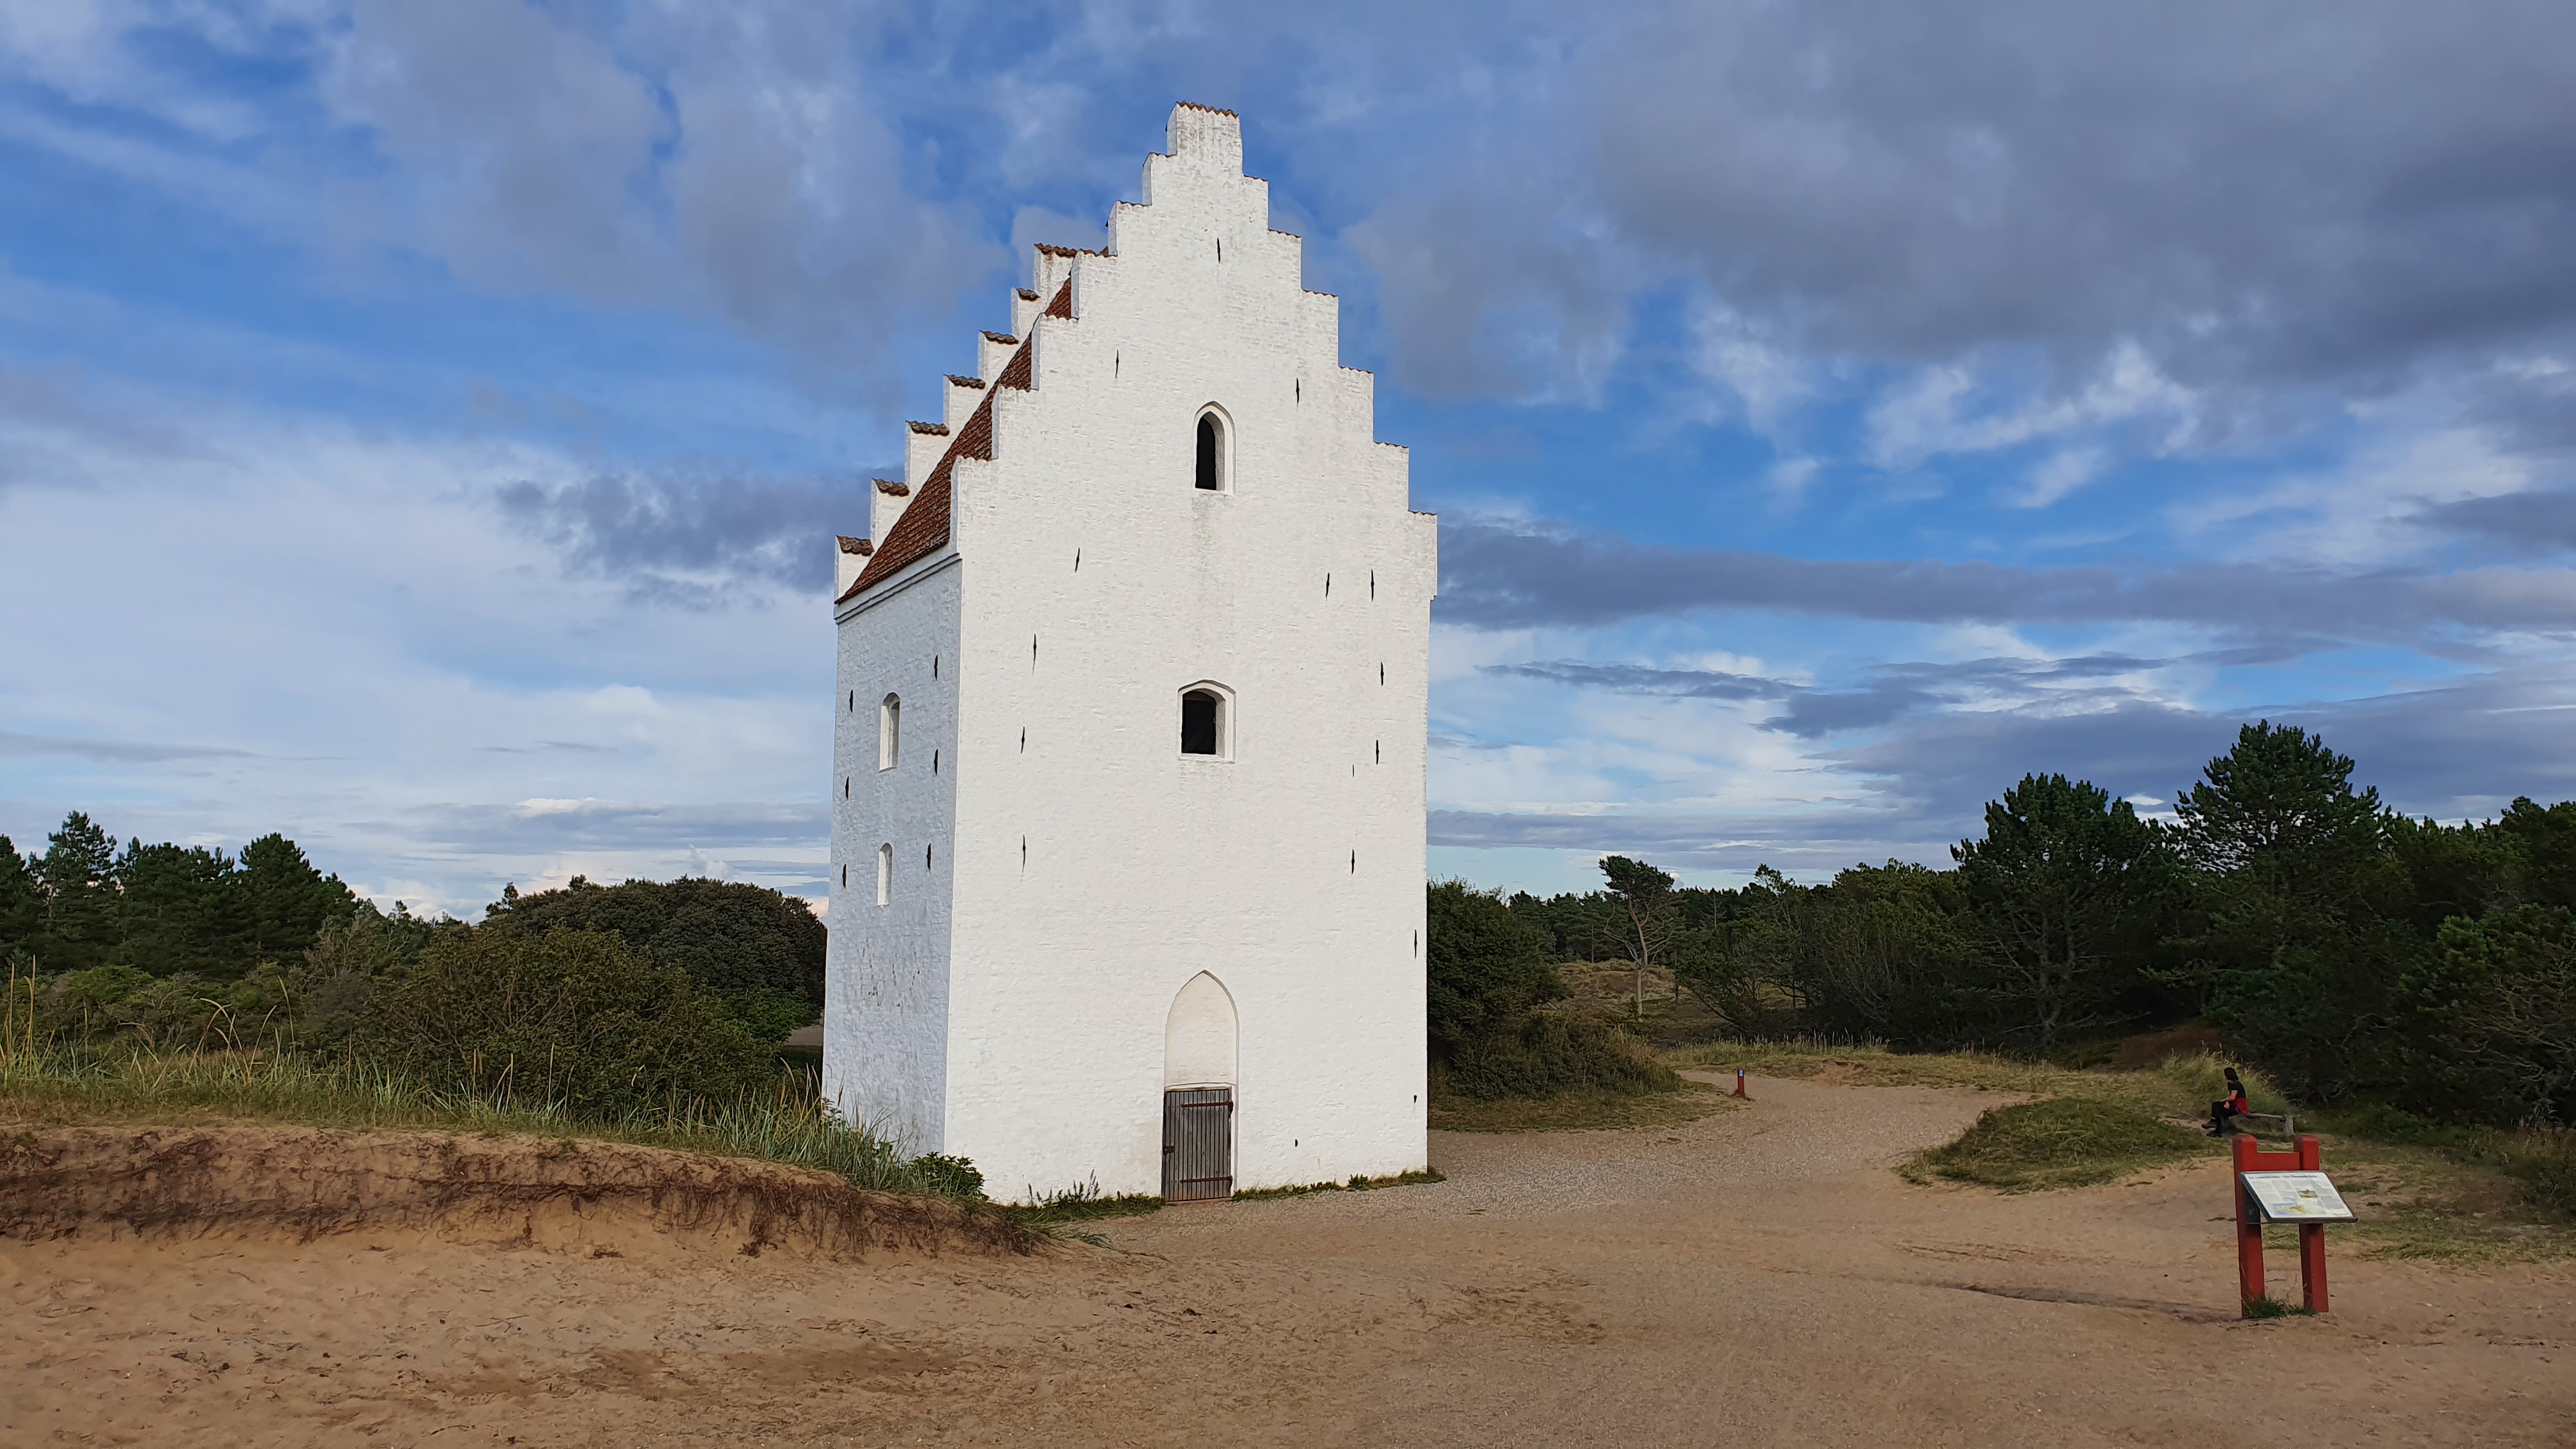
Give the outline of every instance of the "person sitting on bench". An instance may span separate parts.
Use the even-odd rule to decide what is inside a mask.
[[[2226,1135],[2231,1129],[2233,1119],[2250,1111],[2250,1102],[2236,1067],[2227,1067],[2224,1072],[2229,1095],[2212,1103],[2208,1135],[2215,1136]]]

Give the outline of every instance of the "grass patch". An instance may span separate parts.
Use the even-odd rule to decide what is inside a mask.
[[[923,1167],[865,1128],[851,1128],[816,1100],[809,1081],[782,1076],[772,1094],[721,1101],[681,1097],[609,1119],[574,1114],[557,1102],[515,1096],[500,1088],[491,1096],[441,1091],[364,1061],[326,1061],[293,1052],[78,1053],[20,1050],[0,1058],[0,1120],[30,1126],[135,1123],[184,1125],[271,1123],[362,1131],[400,1129],[591,1139],[776,1163],[832,1173],[857,1187],[884,1192],[974,1200],[975,1193],[959,1174]]]
[[[2086,1097],[2064,1097],[1992,1108],[1953,1142],[1920,1153],[1907,1164],[1906,1173],[1917,1180],[1929,1177],[1976,1183],[2014,1192],[2078,1186],[2107,1181],[2140,1169],[2221,1151],[2220,1144],[2190,1129],[2178,1127],[2125,1102]]]
[[[2497,1129],[2429,1124],[2383,1106],[2371,1105],[2318,1115],[2312,1121],[2328,1135],[2327,1166],[2360,1220],[2336,1234],[2352,1236],[2365,1257],[2467,1264],[2496,1264],[2553,1261],[2576,1256],[2576,1217],[2569,1210],[2567,1177],[2576,1165],[2576,1134],[2564,1128]]]
[[[1641,1094],[1627,1094],[1596,1090],[1571,1092],[1549,1097],[1476,1099],[1434,1091],[1428,1106],[1428,1124],[1433,1130],[1495,1132],[1603,1130],[1674,1126],[1725,1110],[1730,1100],[1722,1090],[1705,1083],[1685,1081],[1678,1090]]]
[[[1233,1201],[1250,1201],[1292,1197],[1326,1192],[1367,1191],[1399,1186],[1445,1182],[1445,1176],[1435,1170],[1422,1170],[1377,1177],[1354,1175],[1345,1182],[1325,1181],[1307,1185],[1241,1190],[1232,1195]]]
[[[2256,1320],[2316,1316],[2316,1310],[2272,1298],[2267,1295],[2245,1300],[2242,1305],[2242,1315],[2245,1319]]]
[[[1110,1247],[1107,1237],[1074,1229],[1073,1224],[1116,1218],[1139,1216],[1159,1211],[1166,1205],[1161,1197],[1148,1194],[1103,1194],[1095,1177],[1084,1184],[1042,1195],[1031,1189],[1028,1202],[999,1210],[1034,1231],[1060,1239],[1083,1242],[1098,1247]]]

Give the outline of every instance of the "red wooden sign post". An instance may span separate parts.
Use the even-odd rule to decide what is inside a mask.
[[[2252,1137],[2233,1138],[2234,1164],[2230,1187],[2235,1197],[2241,1302],[2250,1302],[2266,1296],[2262,1241],[2263,1218],[2239,1174],[2251,1172],[2322,1170],[2319,1140],[2310,1134],[2297,1137],[2294,1152],[2263,1151]],[[2308,1311],[2327,1312],[2328,1296],[2323,1223],[2298,1223],[2303,1302]]]

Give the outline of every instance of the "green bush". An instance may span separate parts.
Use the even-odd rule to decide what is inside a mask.
[[[31,992],[38,1033],[49,1040],[95,1046],[120,1038],[147,1049],[186,1050],[272,1043],[291,1026],[292,1012],[286,974],[272,963],[265,963],[236,980],[208,980],[191,974],[157,977],[129,965],[116,964],[88,967],[34,983]],[[30,992],[27,978],[19,977],[16,991]]]
[[[1574,1091],[1595,1090],[1630,1095],[1679,1089],[1680,1077],[1656,1059],[1648,1045],[1606,1024],[1548,1013],[1531,1013],[1509,1034],[1480,1037],[1454,1052],[1447,1063],[1446,1086],[1461,1096],[1483,1099],[1510,1097],[1541,1098]]]
[[[925,1155],[911,1160],[908,1165],[928,1186],[928,1190],[936,1194],[964,1201],[982,1201],[986,1199],[984,1175],[967,1158],[947,1155]]]
[[[1433,883],[1427,888],[1425,957],[1427,1025],[1432,1051],[1443,1060],[1495,1038],[1516,1035],[1533,1005],[1565,996],[1565,988],[1549,958],[1553,944],[1545,931],[1515,915],[1496,893],[1473,890],[1460,880]]]
[[[728,995],[769,988],[821,1004],[827,931],[805,902],[768,887],[696,877],[664,882],[633,880],[605,887],[576,876],[567,887],[520,896],[513,887],[489,911],[490,921],[509,921],[532,933],[557,928],[614,932],[641,960],[683,970],[698,985]]]
[[[727,1012],[721,998],[694,985],[683,971],[640,961],[613,933],[554,929],[535,935],[503,921],[442,932],[425,947],[405,976],[378,983],[351,1045],[438,1089],[561,1104],[579,1116],[614,1116],[680,1097],[723,1100],[774,1082],[769,1051]]]
[[[745,992],[728,993],[721,997],[726,1011],[758,1041],[767,1044],[778,1043],[791,1032],[819,1021],[820,1012],[801,996],[774,988],[764,987]]]

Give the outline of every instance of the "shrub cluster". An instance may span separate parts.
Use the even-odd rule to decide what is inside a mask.
[[[1680,1082],[1644,1045],[1609,1027],[1538,1009],[1567,993],[1549,958],[1551,944],[1545,933],[1516,915],[1495,895],[1452,880],[1428,887],[1425,960],[1429,1045],[1450,1090],[1469,1097],[1546,1096],[1584,1088],[1631,1094],[1672,1089]]]

